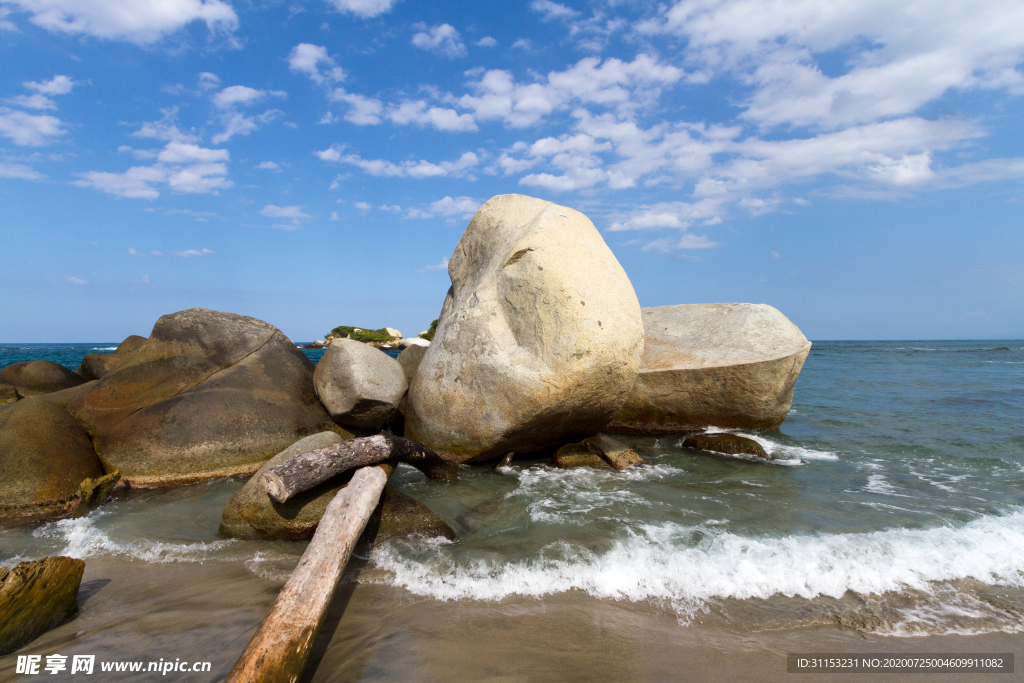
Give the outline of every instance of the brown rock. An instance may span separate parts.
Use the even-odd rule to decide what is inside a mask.
[[[99,456],[107,470],[118,470],[132,486],[157,486],[182,484],[223,476],[252,473],[267,459],[303,436],[327,430],[349,434],[332,422],[315,396],[312,379],[314,366],[297,347],[272,325],[249,317],[202,309],[191,309],[159,318],[148,341],[126,355],[115,371],[67,407],[90,435]]]
[[[610,464],[588,446],[580,443],[566,444],[558,449],[552,457],[552,463],[557,467],[564,469],[580,467],[611,468]]]
[[[104,472],[87,434],[64,408],[64,403],[83,391],[79,387],[68,390],[22,400],[0,412],[0,526],[18,525],[53,518],[76,510],[82,502],[81,482],[86,479],[102,477]]]
[[[0,568],[0,655],[7,655],[19,649],[47,631],[63,623],[77,611],[77,596],[85,565],[82,560],[58,556],[20,563],[11,570]]]
[[[0,383],[14,386],[21,397],[37,396],[81,385],[88,381],[61,365],[50,361],[38,360],[34,361],[25,361],[9,365],[0,370]]]
[[[644,464],[644,460],[633,450],[620,442],[606,435],[601,434],[585,439],[582,443],[588,447],[595,453],[606,460],[616,471],[635,465]]]

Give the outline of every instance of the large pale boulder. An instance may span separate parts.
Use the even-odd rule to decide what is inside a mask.
[[[764,304],[724,303],[720,304],[690,304],[643,309],[645,340],[643,359],[635,389],[608,431],[643,433],[686,431],[695,427],[714,426],[725,428],[778,429],[791,407],[794,385],[812,345],[795,325],[776,309]]]
[[[338,339],[326,351],[315,368],[314,386],[321,402],[336,423],[354,427],[371,428],[381,425],[393,415],[408,387],[402,367],[396,359],[370,345],[350,339]]]
[[[459,462],[499,458],[509,451],[528,452],[560,440],[592,435],[616,415],[633,388],[643,346],[643,330],[637,298],[625,273],[590,220],[578,211],[519,194],[493,197],[474,216],[451,257],[448,268],[452,283],[433,338],[412,382],[406,413],[406,437],[422,442],[446,458]]]
[[[72,512],[82,503],[82,481],[103,477],[103,469],[86,432],[65,410],[65,404],[92,386],[88,384],[40,396],[26,398],[0,412],[0,527],[41,521]]]
[[[178,485],[222,476],[253,473],[265,461],[301,437],[327,430],[349,434],[333,423],[317,399],[313,386],[314,364],[284,335],[273,326],[250,317],[202,309],[191,309],[160,317],[148,339],[86,393],[70,403],[67,409],[93,438],[93,444],[106,470],[117,469],[132,486]]]
[[[87,380],[61,365],[50,361],[41,360],[17,362],[0,369],[0,384],[13,386],[20,397],[37,396],[81,385]]]

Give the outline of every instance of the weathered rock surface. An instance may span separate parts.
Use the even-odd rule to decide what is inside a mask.
[[[41,395],[81,385],[88,381],[61,365],[50,361],[38,360],[18,362],[7,366],[0,370],[0,383],[15,387],[18,394],[22,398]]]
[[[314,383],[317,395],[333,420],[340,424],[356,427],[369,428],[377,427],[387,421],[396,410],[408,387],[402,366],[396,359],[369,345],[350,339],[338,339],[331,345],[317,364],[314,376]]]
[[[19,400],[19,397],[15,387],[13,385],[5,384],[0,384],[0,406],[11,404]]]
[[[301,440],[273,458],[230,499],[223,512],[220,532],[225,536],[247,539],[280,539],[297,540],[311,538],[325,510],[338,491],[350,480],[352,472],[348,472],[294,498],[282,504],[272,501],[266,493],[259,476],[265,469],[283,463],[295,455],[342,441],[336,434],[328,432],[314,435]],[[458,540],[453,530],[424,505],[392,489],[387,488],[363,535],[364,542],[414,534]]]
[[[116,369],[126,354],[138,349],[146,342],[146,338],[136,335],[131,335],[122,342],[113,353],[100,353],[86,354],[75,373],[88,380],[99,379]]]
[[[401,367],[407,382],[411,385],[413,379],[426,353],[427,347],[418,345],[412,345],[404,349],[398,356],[397,360]]]
[[[582,443],[574,443],[565,445],[558,449],[552,457],[552,464],[559,468],[566,469],[578,467],[611,468],[610,464],[586,445]]]
[[[499,458],[509,451],[525,453],[561,440],[596,433],[618,412],[633,388],[643,346],[643,329],[638,301],[628,278],[590,220],[578,211],[521,195],[494,196],[475,214],[448,263],[452,283],[436,331],[410,388],[406,416],[406,437],[422,442],[445,457],[460,462]]]
[[[394,339],[402,339],[402,333],[398,330],[394,328],[386,327],[383,329]]]
[[[773,459],[758,442],[748,438],[736,435],[724,433],[715,433],[711,434],[702,434],[690,436],[684,439],[682,445],[687,448],[731,455],[750,455],[769,460]]]
[[[148,341],[126,355],[117,368],[67,407],[92,438],[96,451],[108,472],[117,469],[132,486],[158,486],[184,484],[216,477],[255,472],[264,461],[298,439],[325,430],[348,434],[332,422],[317,399],[312,382],[314,366],[297,347],[275,327],[250,317],[202,309],[191,309],[159,318]]]
[[[87,434],[64,407],[67,402],[93,385],[89,384],[43,396],[24,399],[0,412],[0,526],[18,525],[53,518],[76,510],[83,502],[80,484],[86,479],[103,477],[104,471]]]
[[[606,431],[648,431],[652,429],[690,431],[696,426],[754,429],[777,429],[786,417],[792,402],[793,388],[811,345],[797,327],[775,308],[762,304],[729,303],[680,305],[643,309],[645,338],[643,358],[638,379],[629,399]]]
[[[600,434],[583,440],[582,444],[601,457],[617,470],[624,469],[636,465],[644,464],[644,460],[633,450],[624,444],[604,434]]]
[[[82,560],[58,556],[19,564],[10,570],[0,566],[0,656],[10,654],[49,630],[63,623],[77,611],[77,596],[85,565]]]

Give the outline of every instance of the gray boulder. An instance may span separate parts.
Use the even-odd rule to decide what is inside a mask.
[[[18,395],[22,398],[41,395],[81,385],[87,380],[61,365],[50,361],[38,360],[18,362],[7,366],[0,370],[0,383],[14,387]]]
[[[334,421],[343,425],[362,428],[374,428],[386,422],[395,412],[408,387],[402,366],[396,359],[370,345],[350,339],[337,339],[326,351],[315,368],[314,385],[318,397]]]
[[[687,448],[719,454],[734,455],[749,455],[768,460],[773,459],[756,440],[728,433],[714,433],[712,434],[701,434],[689,436],[684,439],[682,445]]]
[[[68,405],[68,410],[92,437],[96,451],[107,470],[119,470],[126,481],[137,487],[177,485],[218,477],[255,472],[262,463],[298,439],[325,430],[349,434],[333,423],[318,401],[313,386],[313,364],[289,339],[273,326],[250,317],[202,309],[191,309],[159,318],[149,338],[87,392]]]
[[[41,521],[67,514],[77,509],[83,501],[82,481],[102,478],[104,472],[88,435],[65,409],[66,403],[90,388],[91,384],[22,400],[0,412],[0,526],[11,526]]]
[[[606,431],[636,433],[680,432],[706,426],[776,430],[786,417],[792,402],[793,388],[812,345],[795,325],[776,309],[764,304],[727,303],[680,305],[643,309],[645,344],[639,376],[631,396]]]
[[[474,216],[449,260],[450,288],[433,338],[410,387],[406,416],[406,437],[422,442],[446,458],[459,462],[497,459],[508,452],[526,453],[567,438],[580,437],[600,431],[618,412],[633,388],[644,344],[639,302],[625,273],[590,220],[578,211],[519,194],[493,197]]]

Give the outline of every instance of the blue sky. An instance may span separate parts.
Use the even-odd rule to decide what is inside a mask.
[[[1017,0],[893,3],[886,0],[688,0],[674,5],[643,2],[422,3],[414,0],[119,0],[0,0],[0,342],[111,341],[148,332],[157,316],[198,305],[267,319],[299,342],[319,337],[334,325],[393,326],[412,336],[436,317],[449,283],[444,265],[474,210],[491,196],[515,191],[580,209],[594,221],[628,273],[643,306],[732,301],[772,303],[813,339],[1024,338],[1024,5]]]

